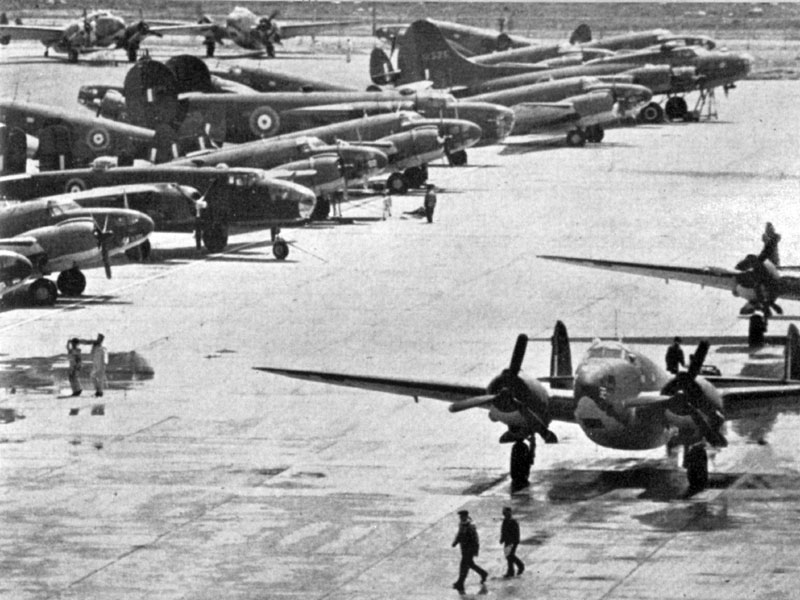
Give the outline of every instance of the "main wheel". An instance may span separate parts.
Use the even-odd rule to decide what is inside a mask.
[[[510,473],[513,487],[520,488],[528,485],[531,465],[531,453],[527,444],[523,441],[516,441],[512,447],[510,458]]]
[[[688,108],[687,104],[684,98],[676,96],[673,96],[666,101],[664,112],[668,120],[687,120]]]
[[[272,251],[273,249],[273,254],[277,260],[285,260],[289,253],[289,247],[287,243],[282,239],[277,239],[273,242]]]
[[[61,272],[57,279],[58,290],[65,296],[80,296],[86,288],[86,279],[84,274],[77,268],[73,268]]]
[[[228,241],[228,234],[227,227],[219,223],[212,223],[203,230],[203,241],[207,249],[211,253],[217,253],[223,251],[227,245]]]
[[[423,167],[411,167],[404,171],[403,175],[409,187],[420,188],[424,186],[428,176],[427,169]]]
[[[128,259],[133,261],[142,262],[149,258],[152,248],[149,240],[145,240],[143,243],[133,248],[126,250],[125,253]]]
[[[402,173],[392,173],[387,180],[387,186],[392,194],[406,194],[408,191],[409,185]]]
[[[660,105],[654,102],[651,102],[642,109],[639,114],[640,120],[644,123],[658,123],[663,122],[664,116],[664,112]]]
[[[700,491],[706,488],[708,484],[708,457],[705,447],[701,445],[697,445],[686,450],[685,460],[685,464],[687,471],[687,477],[690,491]]]
[[[604,129],[599,125],[590,125],[586,130],[586,137],[588,142],[593,143],[600,143],[604,138]]]
[[[467,164],[468,160],[466,149],[451,153],[448,153],[447,156],[448,161],[451,166],[463,166]]]
[[[34,306],[51,306],[55,304],[58,293],[56,286],[50,279],[40,278],[32,283],[28,289],[29,302]]]
[[[581,147],[585,145],[586,141],[586,136],[581,130],[575,129],[569,131],[566,136],[566,141],[569,146],[574,147]]]

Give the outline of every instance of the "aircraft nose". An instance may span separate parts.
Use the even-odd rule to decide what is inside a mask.
[[[479,142],[482,136],[482,130],[480,126],[470,121],[459,120],[448,124],[445,128],[445,136],[448,141],[447,146],[448,152],[457,152],[473,146]]]
[[[299,215],[301,219],[310,219],[316,204],[316,197],[313,191],[301,185],[295,185],[290,195],[293,201],[297,203]]]
[[[151,234],[154,230],[154,221],[147,214],[136,211],[132,211],[127,215],[126,224],[126,231],[129,237],[145,237]]]
[[[632,103],[649,102],[651,99],[653,94],[650,88],[642,85],[634,84],[615,84],[614,88],[617,98],[625,101],[630,104]]]
[[[0,266],[2,270],[4,278],[10,281],[21,280],[26,278],[31,275],[33,269],[31,261],[27,258],[15,252],[9,251],[0,251]]]

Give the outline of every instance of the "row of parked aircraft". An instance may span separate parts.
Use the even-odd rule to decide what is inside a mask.
[[[229,225],[241,221],[270,228],[275,257],[286,258],[288,246],[279,235],[281,227],[302,225],[315,216],[326,216],[328,198],[378,177],[396,194],[428,182],[427,163],[445,157],[453,165],[465,165],[469,147],[501,142],[511,135],[563,131],[570,146],[601,142],[608,127],[638,115],[639,120],[695,119],[715,88],[729,89],[749,72],[753,60],[746,54],[718,50],[712,40],[699,36],[677,36],[663,29],[592,41],[590,29],[581,25],[566,43],[543,47],[521,37],[466,29],[460,25],[425,20],[377,32],[391,40],[391,51],[373,50],[369,68],[374,86],[366,90],[241,67],[211,72],[197,57],[176,57],[164,63],[142,58],[117,86],[86,83],[78,99],[93,115],[27,103],[0,101],[3,169],[16,173],[0,178],[0,195],[71,216],[16,233],[3,231],[8,245],[0,245],[0,269],[6,290],[28,284],[32,301],[43,305],[55,300],[55,288],[65,295],[83,292],[78,265],[107,264],[112,253],[143,247],[153,226],[187,229],[213,253],[226,248]],[[539,381],[521,372],[527,339],[519,338],[509,367],[486,387],[271,368],[267,370],[294,377],[451,401],[453,412],[475,407],[489,408],[489,417],[508,426],[500,442],[513,442],[511,473],[515,485],[526,481],[525,461],[536,434],[550,444],[558,440],[548,426],[553,419],[574,422],[596,443],[626,450],[684,444],[689,481],[696,490],[708,480],[706,446],[725,446],[722,423],[755,400],[793,397],[800,393],[797,331],[788,335],[785,377],[774,381],[703,377],[702,368],[707,346],[701,344],[688,371],[671,378],[646,359],[618,343],[595,345],[573,375],[565,327],[557,326],[550,377]],[[758,264],[747,263],[734,270],[711,270],[685,280],[734,282],[753,305],[773,303],[779,286],[765,284]],[[78,214],[74,205],[139,208],[152,219]],[[120,166],[97,168],[89,165],[106,154],[116,156]],[[26,156],[35,152],[41,172],[25,173]],[[690,111],[684,95],[698,91],[701,101]],[[55,285],[43,276],[62,269]],[[667,97],[663,107],[652,99],[658,94]],[[23,31],[6,26],[0,36]],[[69,250],[60,262],[56,247]],[[154,165],[132,166],[143,158]],[[26,244],[37,252],[17,252]]]

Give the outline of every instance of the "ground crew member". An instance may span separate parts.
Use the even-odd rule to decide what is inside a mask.
[[[769,260],[774,266],[779,266],[780,262],[778,250],[778,245],[782,237],[776,232],[772,223],[767,221],[764,234],[762,236],[762,241],[764,245],[762,250],[758,257],[759,261]]]
[[[464,584],[470,568],[480,575],[482,585],[486,580],[489,574],[483,569],[474,563],[474,559],[479,553],[479,539],[476,527],[470,518],[467,510],[462,510],[457,512],[460,519],[458,532],[452,544],[452,548],[459,544],[461,548],[461,560],[458,580],[453,584],[453,588],[463,595],[465,593]]]
[[[103,346],[104,334],[98,334],[97,338],[92,343],[91,355],[92,359],[92,364],[91,379],[95,388],[95,397],[103,397],[106,382],[106,366],[108,359],[106,348]]]
[[[666,366],[667,371],[674,374],[677,374],[679,370],[679,366],[685,366],[685,360],[683,351],[680,345],[682,341],[680,337],[676,336],[673,341],[673,344],[668,347],[665,358]]]
[[[79,396],[82,392],[82,388],[80,380],[80,373],[82,365],[82,353],[80,347],[80,340],[77,338],[73,338],[67,341],[67,352],[69,364],[68,371],[68,377],[72,392],[71,396]]]
[[[391,217],[392,199],[390,194],[388,190],[383,190],[383,215],[382,217],[385,221],[387,217]]]
[[[436,206],[437,202],[437,198],[433,184],[428,184],[426,193],[424,199],[424,203],[425,215],[427,219],[428,223],[432,223],[433,219],[434,210]]]
[[[504,507],[502,512],[504,517],[501,527],[501,535],[500,542],[503,546],[508,566],[507,570],[504,576],[506,578],[515,577],[514,566],[517,567],[517,575],[521,575],[525,569],[524,563],[516,556],[516,552],[520,539],[520,528],[517,520],[512,517],[512,511],[510,507]]]

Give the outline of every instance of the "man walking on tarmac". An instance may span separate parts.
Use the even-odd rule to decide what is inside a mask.
[[[103,346],[104,334],[98,334],[97,338],[91,342],[92,346],[91,353],[92,363],[91,378],[95,388],[95,397],[103,397],[106,380],[106,365],[108,361],[106,348]]]
[[[437,202],[437,197],[435,192],[435,188],[433,184],[428,184],[426,193],[424,199],[424,203],[425,215],[427,219],[428,223],[432,223],[433,219],[434,210],[436,206]]]
[[[458,532],[451,546],[461,545],[461,560],[458,580],[453,584],[453,588],[457,590],[461,595],[465,594],[464,584],[470,568],[480,575],[481,579],[481,583],[483,586],[489,574],[482,568],[475,564],[474,559],[479,553],[479,539],[476,527],[470,518],[467,510],[457,511],[460,519]]]
[[[516,552],[520,539],[520,531],[518,521],[512,517],[512,511],[510,507],[504,507],[502,512],[504,517],[501,527],[501,535],[500,542],[504,548],[504,552],[508,565],[507,571],[503,578],[510,578],[515,576],[514,567],[517,567],[517,575],[521,575],[525,569],[524,563],[516,556]]]

